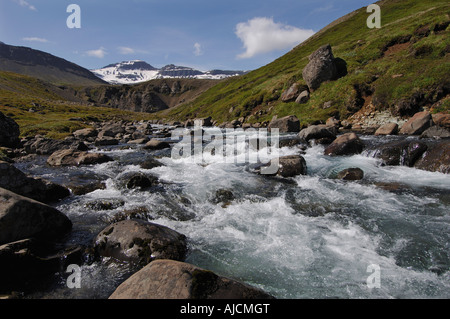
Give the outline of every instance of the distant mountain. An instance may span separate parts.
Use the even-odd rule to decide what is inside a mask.
[[[174,78],[210,79],[221,79],[244,74],[247,72],[241,71],[231,71],[215,70],[203,72],[189,67],[179,66],[172,64],[167,65],[159,69],[152,66],[144,61],[138,60],[126,61],[108,65],[100,69],[90,70],[96,75],[103,80],[112,84],[129,84],[145,82],[153,79]]]
[[[92,85],[107,84],[96,76],[90,71],[73,63],[45,52],[26,47],[14,46],[0,42],[0,71],[7,71],[34,77],[54,84]]]

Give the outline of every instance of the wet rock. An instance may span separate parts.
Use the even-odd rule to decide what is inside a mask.
[[[287,116],[282,118],[271,121],[269,125],[269,128],[273,129],[274,128],[278,128],[280,133],[295,132],[299,132],[300,130],[300,122],[296,116]]]
[[[213,199],[212,200],[213,203],[217,204],[221,203],[225,204],[229,203],[235,199],[233,192],[227,189],[221,189],[217,190]]]
[[[82,185],[69,185],[68,187],[72,192],[75,195],[84,195],[100,189],[106,189],[106,186],[104,182],[96,181],[94,182],[89,183]]]
[[[399,134],[410,135],[419,135],[434,124],[430,113],[426,111],[421,112],[417,113],[409,120],[404,124],[400,130]]]
[[[25,291],[32,290],[32,286],[41,287],[49,280],[47,276],[51,276],[55,273],[67,268],[68,265],[73,264],[80,265],[83,261],[84,251],[83,247],[79,246],[69,247],[60,249],[56,248],[54,243],[29,238],[5,244],[0,246],[0,263],[2,267],[0,274],[0,281],[2,284],[0,288],[0,293],[6,293],[14,290]]]
[[[125,205],[125,201],[124,201],[120,199],[96,199],[96,200],[86,203],[85,206],[86,207],[93,210],[99,211],[108,210],[112,210],[116,209]]]
[[[318,125],[311,125],[305,129],[301,130],[298,136],[302,139],[306,140],[307,141],[315,139],[328,138],[336,139],[336,131],[335,127],[320,124]]]
[[[106,154],[96,153],[90,153],[83,151],[78,151],[71,149],[55,151],[47,160],[47,163],[51,166],[71,166],[90,165],[99,164],[112,161],[114,160]]]
[[[115,137],[119,134],[123,134],[126,132],[124,126],[125,125],[121,122],[116,122],[118,123],[106,123],[99,132],[98,134],[98,138],[102,138],[106,136],[111,137]]]
[[[297,136],[296,137],[292,137],[280,139],[279,142],[279,146],[280,148],[287,147],[299,146],[304,150],[308,147],[306,146],[308,145],[304,144],[304,140],[303,140]]]
[[[357,154],[361,153],[364,147],[363,143],[355,133],[346,133],[336,138],[329,146],[325,148],[324,154],[332,156],[349,155]]]
[[[406,141],[395,141],[378,146],[374,154],[374,157],[383,160],[383,165],[394,166],[400,165],[401,166],[408,166],[412,167],[418,158],[427,150],[427,146],[425,143],[413,141],[414,142]]]
[[[269,162],[269,167],[275,167],[275,171],[265,175],[276,175],[287,178],[287,177],[291,177],[299,175],[307,175],[307,167],[305,159],[300,155],[291,155],[289,156],[285,156],[273,159]],[[261,172],[265,172],[262,169]]]
[[[338,77],[338,71],[333,53],[330,45],[324,45],[310,55],[309,62],[303,70],[302,72],[303,78],[311,91],[318,89],[323,82],[334,80]]]
[[[374,135],[378,136],[381,135],[396,135],[398,132],[398,124],[396,123],[392,123],[392,122],[383,125],[377,129]]]
[[[364,175],[364,171],[359,168],[349,168],[341,171],[337,174],[337,178],[340,179],[350,181],[359,180],[363,179]]]
[[[141,168],[146,169],[154,169],[152,168],[163,166],[163,164],[157,160],[153,158],[147,158],[145,161],[139,164]]]
[[[139,173],[129,178],[129,179],[126,184],[127,189],[131,189],[138,188],[145,189],[158,185],[159,181],[158,178],[152,175],[147,175]]]
[[[130,140],[126,143],[131,144],[138,144],[138,145],[142,144],[146,144],[149,140],[149,138],[145,137],[146,138],[142,138],[133,140]]]
[[[154,138],[153,138],[148,142],[147,142],[143,148],[143,149],[148,150],[159,150],[167,148],[170,148],[170,144],[166,142],[158,140]]]
[[[428,150],[425,152],[421,158],[417,160],[414,166],[416,168],[429,171],[438,172],[449,174],[450,172],[450,140],[446,140],[439,143],[429,146]]]
[[[103,136],[96,139],[94,143],[95,146],[106,146],[117,145],[119,144],[119,140],[115,138],[107,136]]]
[[[70,196],[70,191],[66,188],[60,185],[42,179],[30,177],[9,163],[0,161],[0,186],[17,194],[45,203],[54,202],[66,197]]]
[[[426,130],[421,134],[421,138],[449,138],[450,136],[450,130],[444,127],[438,126],[432,126]]]
[[[54,240],[68,233],[72,227],[71,221],[62,213],[56,209],[47,205],[19,195],[0,187],[0,244],[4,244],[10,242],[33,237],[43,239]]]
[[[143,266],[156,259],[165,259],[184,260],[187,249],[185,236],[167,227],[141,220],[130,219],[118,222],[107,227],[99,233],[94,242],[94,246],[99,255],[106,257],[112,257],[118,260],[138,264]]]
[[[274,299],[273,297],[261,290],[235,280],[220,276],[212,272],[187,263],[170,260],[158,260],[151,263],[136,273],[118,287],[108,299]]]
[[[0,147],[16,147],[20,141],[19,137],[20,133],[19,125],[15,121],[9,117],[5,116],[1,111],[0,114]]]

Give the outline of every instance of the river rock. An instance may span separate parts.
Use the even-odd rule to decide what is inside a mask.
[[[333,156],[358,154],[362,152],[364,145],[363,143],[356,134],[352,132],[353,133],[347,133],[340,136],[335,139],[329,146],[325,148],[324,154],[327,155]]]
[[[336,128],[333,126],[329,126],[320,124],[318,125],[311,125],[304,129],[300,131],[301,132],[297,135],[302,139],[303,139],[307,141],[315,139],[328,138],[336,139]]]
[[[331,46],[329,44],[321,47],[309,56],[309,62],[303,70],[302,72],[303,78],[311,91],[317,90],[323,82],[334,80],[338,77],[338,72],[334,56],[332,52]]]
[[[383,125],[377,129],[374,135],[378,136],[381,135],[396,135],[398,132],[398,124],[396,123],[391,122]]]
[[[450,140],[446,140],[439,143],[429,146],[427,151],[415,162],[414,167],[420,169],[429,171],[438,172],[449,174],[450,172]]]
[[[437,113],[432,115],[433,122],[438,126],[450,129],[450,114],[448,113]]]
[[[212,202],[215,204],[217,204],[221,203],[226,204],[234,200],[235,198],[233,192],[227,189],[220,189],[218,190],[217,190],[213,199],[212,198]]]
[[[143,149],[148,150],[159,150],[167,148],[170,148],[170,144],[166,142],[158,140],[158,139],[153,138],[148,142],[147,142],[143,148]]]
[[[167,227],[142,220],[130,219],[111,224],[99,233],[94,242],[94,246],[99,255],[106,257],[112,257],[121,261],[131,262],[140,265],[144,265],[156,259],[165,259],[184,260],[187,249],[185,236]]]
[[[410,135],[419,135],[434,124],[430,113],[426,111],[421,112],[415,114],[415,115],[404,124],[400,130],[399,134]]]
[[[300,131],[300,123],[299,119],[295,116],[291,115],[293,116],[287,116],[279,119],[275,119],[270,122],[269,127],[270,129],[277,128],[278,128],[280,133],[294,132],[296,133]]]
[[[270,170],[275,167],[275,171],[270,171],[267,175],[277,175],[283,177],[291,177],[299,175],[307,175],[307,167],[305,159],[300,155],[288,155],[290,156],[285,156],[277,158],[271,160],[269,164]],[[261,173],[264,173],[264,170],[261,170]]]
[[[47,205],[19,195],[0,187],[0,244],[3,244],[19,240],[33,237],[51,240],[61,237],[71,230],[72,224],[70,220],[62,213],[56,209]]]
[[[120,134],[124,134],[126,132],[124,126],[125,125],[121,122],[118,122],[114,123],[105,123],[105,124],[99,132],[98,134],[98,138],[101,138],[105,136],[111,137],[115,137]]]
[[[261,290],[246,284],[225,277],[219,276],[212,272],[190,264],[182,262],[170,260],[158,260],[151,263],[133,275],[119,286],[108,299],[274,299],[273,297]]]
[[[129,189],[139,188],[144,189],[152,187],[158,184],[159,182],[158,178],[152,175],[147,175],[142,173],[138,173],[133,176],[129,178],[125,186]]]
[[[383,165],[394,166],[400,165],[401,166],[407,166],[412,167],[415,163],[418,158],[427,150],[428,146],[424,143],[416,141],[410,141],[405,140],[401,141],[397,141],[391,142],[378,146],[373,156],[382,160]]]
[[[421,138],[449,138],[450,136],[450,130],[444,127],[439,126],[435,125],[427,129],[421,134]]]
[[[117,145],[119,144],[119,140],[113,137],[107,136],[103,136],[97,138],[94,143],[95,146],[106,146]]]
[[[54,152],[47,160],[47,163],[52,166],[72,166],[89,165],[105,163],[114,160],[106,154],[96,153],[91,153],[83,151],[78,151],[71,149],[67,149]]]
[[[0,147],[16,147],[20,142],[19,138],[20,132],[19,125],[11,118],[6,116],[0,111]]]
[[[82,151],[87,151],[88,147],[83,143],[73,137],[69,137],[63,140],[59,140],[51,139],[40,136],[35,136],[34,138],[27,140],[24,144],[24,148],[26,152],[30,154],[45,155],[49,155],[59,150],[70,149]]]
[[[337,178],[340,179],[350,181],[359,180],[363,179],[364,175],[364,171],[359,168],[349,168],[341,171],[337,174]]]
[[[56,201],[66,197],[70,196],[70,191],[66,188],[60,185],[42,179],[29,177],[24,173],[11,164],[6,162],[0,161],[0,186],[15,193],[44,203],[48,203]]]

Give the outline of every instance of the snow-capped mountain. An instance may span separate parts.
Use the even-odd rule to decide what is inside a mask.
[[[129,84],[145,82],[153,79],[168,78],[185,78],[208,79],[222,79],[227,77],[241,75],[245,73],[244,71],[235,71],[213,70],[204,72],[188,67],[178,66],[171,64],[165,66],[159,69],[152,66],[144,61],[138,60],[126,61],[108,65],[100,69],[91,70],[94,74],[103,80],[112,84]]]

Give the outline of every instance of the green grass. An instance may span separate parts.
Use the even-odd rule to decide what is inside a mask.
[[[229,121],[244,116],[248,122],[270,121],[273,116],[296,115],[304,125],[335,115],[346,118],[355,112],[354,105],[361,93],[354,88],[363,89],[373,95],[379,109],[394,109],[399,102],[412,96],[417,92],[432,96],[439,86],[449,86],[450,57],[447,51],[450,45],[449,28],[438,32],[433,31],[436,25],[449,21],[450,7],[449,1],[387,0],[379,3],[382,11],[382,29],[367,29],[366,24],[367,14],[364,7],[343,21],[314,36],[285,55],[265,66],[242,76],[228,79],[211,88],[193,102],[160,114],[168,119],[184,120],[190,118],[210,116],[219,122]],[[343,59],[347,62],[348,75],[336,81],[323,84],[318,90],[312,93],[310,101],[306,104],[284,103],[279,98],[282,92],[295,82],[303,84],[302,71],[308,62],[308,56],[321,46],[330,43],[335,56]],[[408,47],[392,54],[386,55],[383,49],[405,37],[410,39]],[[424,37],[414,33],[423,26],[431,30],[428,36]],[[322,105],[328,101],[332,101],[332,107],[323,110]],[[448,102],[439,106],[440,111],[448,111]],[[401,77],[392,77],[401,73]]]

